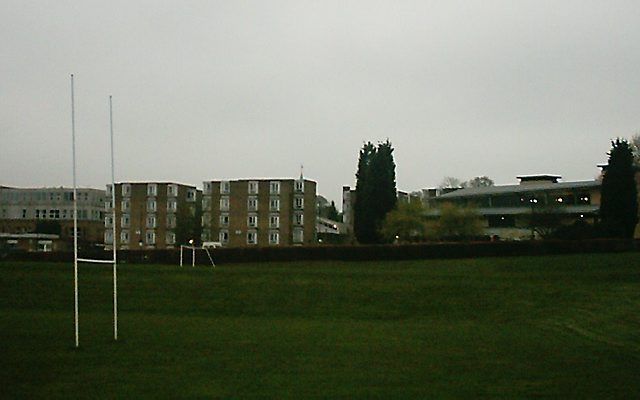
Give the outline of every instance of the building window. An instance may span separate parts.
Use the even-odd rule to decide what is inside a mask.
[[[60,217],[60,210],[58,209],[53,209],[49,210],[49,218],[52,219],[59,219]]]
[[[111,230],[106,230],[104,235],[105,243],[106,244],[113,244],[113,231]]]
[[[202,206],[203,210],[208,211],[211,209],[211,198],[207,196],[202,198]]]
[[[273,231],[269,233],[269,244],[274,245],[278,245],[279,243],[279,232],[275,231]]]
[[[130,225],[130,217],[128,214],[124,214],[121,218],[121,224],[122,228],[128,228]]]
[[[248,193],[251,194],[258,194],[258,182],[256,181],[249,181],[248,184]]]
[[[157,184],[153,183],[151,183],[147,185],[147,195],[150,196],[157,196]]]
[[[105,208],[108,212],[109,211],[112,209],[112,203],[109,199],[109,201],[105,201]]]
[[[209,213],[203,213],[202,217],[201,218],[201,225],[205,227],[210,227],[211,223],[211,214]]]
[[[170,228],[175,228],[176,226],[176,216],[174,215],[167,215],[167,227]]]
[[[270,194],[275,195],[281,194],[280,193],[280,182],[278,181],[271,181],[270,184]]]
[[[211,189],[212,187],[211,182],[203,182],[203,192],[206,196],[207,195],[211,194]]]
[[[122,230],[124,231],[121,231],[121,242],[124,243],[128,243],[129,241],[129,233],[130,232]]]
[[[26,209],[22,209],[22,218],[25,219],[27,218],[27,211]]]
[[[155,228],[156,226],[156,217],[153,215],[148,215],[146,221],[146,227],[149,228]]]
[[[111,228],[113,225],[113,218],[111,216],[107,216],[106,218],[105,216],[105,228]]]
[[[493,228],[494,227],[515,227],[515,217],[512,215],[496,215],[494,216],[488,216],[487,218],[488,226]]]
[[[155,232],[153,231],[147,231],[146,234],[146,242],[148,245],[152,245],[155,244]]]
[[[147,202],[147,212],[155,212],[156,210],[156,200],[154,199],[149,199]]]
[[[257,232],[255,231],[248,231],[247,234],[247,244],[254,245],[258,243]]]
[[[224,211],[228,211],[229,209],[229,197],[224,196],[226,197],[220,197],[220,210]]]
[[[294,198],[294,208],[297,209],[303,209],[304,207],[304,198],[300,196],[298,196]]]
[[[113,189],[111,184],[107,184],[106,187],[106,194],[107,196],[111,196],[112,194],[112,189]],[[65,193],[65,200],[70,200],[67,198],[68,193]]]
[[[167,211],[172,212],[176,212],[177,210],[177,200],[173,198],[167,200]]]
[[[270,201],[270,211],[280,211],[280,202],[279,198],[271,198]]]
[[[130,211],[130,201],[128,200],[122,200],[121,205],[121,212]]]
[[[248,211],[257,211],[258,209],[258,198],[256,197],[249,197],[247,201],[247,207]]]
[[[227,230],[221,230],[219,233],[219,242],[223,244],[227,244],[229,241],[229,234]]]
[[[300,193],[304,192],[304,180],[296,180],[295,183],[295,191]]]
[[[269,221],[269,227],[272,228],[279,228],[279,216],[277,215],[271,215]]]
[[[297,228],[293,230],[293,242],[296,243],[302,243],[304,238],[304,234],[303,229],[299,228]]]
[[[294,216],[294,224],[300,226],[304,224],[304,215],[301,213],[295,213]]]
[[[247,226],[250,227],[257,227],[257,215],[253,214],[252,215],[248,215],[247,220]]]
[[[176,244],[175,243],[175,233],[173,232],[167,232],[166,235],[166,243],[170,245]]]
[[[178,194],[178,185],[174,184],[168,184],[167,187],[167,196],[170,197],[176,197]]]
[[[223,194],[229,194],[230,192],[230,182],[228,181],[224,181],[220,182],[220,193]]]
[[[221,227],[228,227],[229,225],[229,214],[225,213],[223,214],[221,214],[219,218],[219,223]]]
[[[187,192],[187,201],[190,202],[195,202],[196,200],[196,189],[188,189]]]
[[[121,193],[123,197],[127,197],[131,196],[131,185],[129,184],[122,184],[121,191]]]

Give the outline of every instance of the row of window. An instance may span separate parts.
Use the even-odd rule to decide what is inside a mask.
[[[72,219],[74,215],[74,211],[65,209],[35,209],[34,219]],[[101,212],[96,210],[91,211],[86,209],[79,209],[78,212],[78,219],[83,220],[87,220],[91,219],[96,220],[100,220],[101,216]],[[26,209],[22,209],[22,218],[25,219],[29,217]]]
[[[247,211],[258,211],[258,206],[259,202],[257,196],[252,196],[247,199]],[[227,196],[221,196],[219,203],[219,207],[221,211],[228,211],[230,208],[230,198]],[[269,203],[269,211],[280,211],[280,199],[276,197],[271,197]],[[294,209],[304,209],[304,197],[300,196],[296,196],[294,199]],[[203,210],[207,211],[211,209],[211,202],[210,197],[204,197],[203,200]]]
[[[247,199],[247,207],[248,211],[258,211],[258,196],[252,196]],[[219,203],[220,211],[228,211],[230,208],[230,198],[227,196],[221,196]],[[269,211],[280,211],[280,198],[274,197],[269,200]],[[146,208],[148,212],[157,212],[157,203],[156,199],[151,198],[147,200]],[[167,211],[172,212],[176,212],[178,203],[176,199],[171,198],[167,200]],[[304,197],[300,196],[296,196],[294,199],[294,209],[304,209]],[[121,211],[125,212],[131,210],[131,201],[127,199],[121,200]],[[203,209],[206,211],[211,209],[211,202],[210,197],[205,197],[203,200]],[[111,201],[106,201],[105,206],[107,210],[111,210],[112,206]]]
[[[167,184],[167,197],[177,197],[179,190],[179,186],[176,184]],[[147,186],[147,196],[151,196],[153,197],[158,195],[158,184],[154,183],[148,183]],[[132,192],[131,184],[121,184],[121,195],[124,197],[130,197]],[[196,189],[189,188],[187,191],[187,201],[196,201]],[[111,185],[107,185],[107,194],[111,197]]]
[[[157,228],[157,219],[156,215],[147,215],[146,217],[145,226],[148,228]],[[166,226],[169,228],[176,228],[176,216],[172,214],[167,214],[166,219]],[[120,223],[122,228],[129,228],[130,226],[131,219],[129,214],[124,214],[121,216]],[[109,228],[113,226],[113,217],[108,215],[105,219],[105,227]]]
[[[73,191],[66,191],[48,192],[28,190],[20,190],[18,191],[3,191],[0,197],[0,201],[6,202],[47,201],[73,201]],[[77,192],[78,196],[78,201],[89,201],[90,197],[89,192],[81,192]],[[100,201],[102,201],[102,197],[100,197]]]
[[[259,181],[247,181],[247,194],[258,194],[259,188]],[[279,181],[269,181],[269,194],[280,194],[281,182]],[[221,194],[230,194],[231,190],[231,185],[229,181],[221,181],[219,184],[219,190]],[[304,180],[296,180],[294,186],[294,190],[301,193],[304,192]],[[213,182],[204,182],[203,185],[204,190],[204,194],[212,194]]]
[[[178,203],[176,199],[167,199],[167,212],[176,212],[177,210]],[[146,208],[147,212],[157,212],[157,201],[154,199],[148,199],[147,201]],[[121,212],[131,211],[131,201],[126,199],[121,201]],[[111,210],[112,206],[111,201],[106,201],[105,206],[107,210]]]
[[[249,245],[258,245],[258,232],[254,230],[248,230],[246,234],[246,243]],[[268,237],[268,243],[271,245],[278,245],[280,242],[280,233],[277,231],[270,231]],[[302,243],[304,238],[304,231],[301,229],[294,229],[293,234],[293,243]],[[218,238],[219,242],[223,244],[229,244],[229,230],[220,230]],[[207,238],[203,233],[203,239]]]
[[[145,231],[145,244],[150,245],[156,245],[156,233],[153,231]],[[175,244],[176,237],[174,232],[166,232],[165,239],[165,244],[171,245]],[[129,243],[130,237],[129,231],[123,230],[120,234],[120,243]],[[105,231],[105,244],[113,244],[113,231]]]
[[[269,217],[269,228],[276,229],[280,227],[280,216],[277,214],[271,214]],[[247,227],[258,227],[258,214],[249,214],[247,217]],[[224,213],[219,216],[219,227],[228,227],[230,223],[230,216],[228,213]],[[304,213],[294,213],[294,225],[299,226],[304,225]],[[210,226],[211,218],[209,214],[204,214],[202,218],[202,225],[206,227]]]

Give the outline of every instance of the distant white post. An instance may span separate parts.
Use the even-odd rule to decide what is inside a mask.
[[[74,309],[75,331],[75,347],[79,348],[79,319],[78,296],[78,262],[105,264],[113,264],[113,296],[114,318],[114,340],[118,339],[117,304],[117,250],[116,227],[115,202],[115,183],[114,160],[113,131],[112,99],[109,95],[109,111],[110,125],[111,147],[111,170],[112,180],[111,184],[112,194],[112,234],[113,260],[95,259],[84,259],[78,257],[78,242],[77,238],[78,234],[77,219],[78,210],[77,207],[77,188],[75,126],[74,78],[73,74],[71,74],[71,101],[72,143],[73,173],[73,208],[74,230],[73,236],[74,242]]]
[[[113,299],[114,321],[114,340],[118,340],[118,315],[117,292],[117,265],[116,226],[117,222],[116,218],[115,197],[115,178],[114,155],[113,115],[112,97],[110,94],[109,99],[110,132],[111,158],[111,175],[112,181],[111,185],[112,199],[112,210],[113,246]]]
[[[74,310],[75,332],[75,347],[79,348],[79,328],[78,305],[78,259],[77,236],[77,189],[76,168],[75,135],[75,113],[74,90],[74,75],[71,73],[71,114],[72,136],[72,153],[73,175],[73,213],[74,221],[73,226],[74,230],[73,234],[74,242]]]

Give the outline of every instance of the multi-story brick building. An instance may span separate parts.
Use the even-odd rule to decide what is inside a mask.
[[[55,188],[15,188],[2,186],[0,190],[0,232],[4,233],[17,234],[33,233],[43,229],[49,231],[44,233],[54,233],[49,230],[59,230],[58,234],[62,243],[70,243],[73,239],[73,189],[61,187]],[[86,188],[77,188],[78,228],[78,238],[81,245],[91,246],[103,243],[104,229],[104,212],[105,190]]]
[[[145,182],[124,182],[116,183],[115,200],[116,241],[119,249],[163,249],[172,248],[188,240],[198,238],[187,238],[194,225],[199,225],[197,211],[200,200],[201,192],[194,187],[175,183]],[[104,243],[108,248],[112,248],[113,240],[113,212],[111,206],[111,185],[107,185],[107,199],[106,203],[107,214],[104,223],[106,229],[104,235]]]
[[[312,244],[316,242],[315,234],[316,216],[316,182],[301,178],[299,179],[251,179],[224,181],[204,181],[203,186],[202,209],[202,241],[218,241],[225,246],[262,246]]]

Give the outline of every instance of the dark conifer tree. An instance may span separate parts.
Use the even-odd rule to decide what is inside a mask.
[[[616,139],[612,144],[612,148],[609,153],[609,161],[604,173],[601,192],[600,225],[603,235],[610,237],[620,237],[629,238],[633,237],[635,227],[638,221],[638,207],[633,150],[630,144],[624,139]]]
[[[358,165],[356,189],[356,199],[354,209],[354,229],[357,240],[361,243],[371,244],[382,242],[382,237],[379,232],[386,214],[394,208],[396,203],[395,165],[393,158],[393,147],[388,140],[375,147],[371,142],[366,143],[361,150]]]
[[[357,240],[361,243],[373,243],[375,230],[371,206],[372,200],[371,166],[376,149],[372,142],[367,142],[360,151],[358,165],[358,169],[356,175],[356,198],[354,206],[354,232]]]
[[[395,163],[393,157],[393,148],[388,139],[387,142],[379,143],[372,164],[372,168],[373,198],[375,199],[373,203],[373,212],[375,223],[375,243],[381,242],[383,238],[380,234],[380,230],[386,214],[395,208],[397,199],[397,194],[395,176]]]

